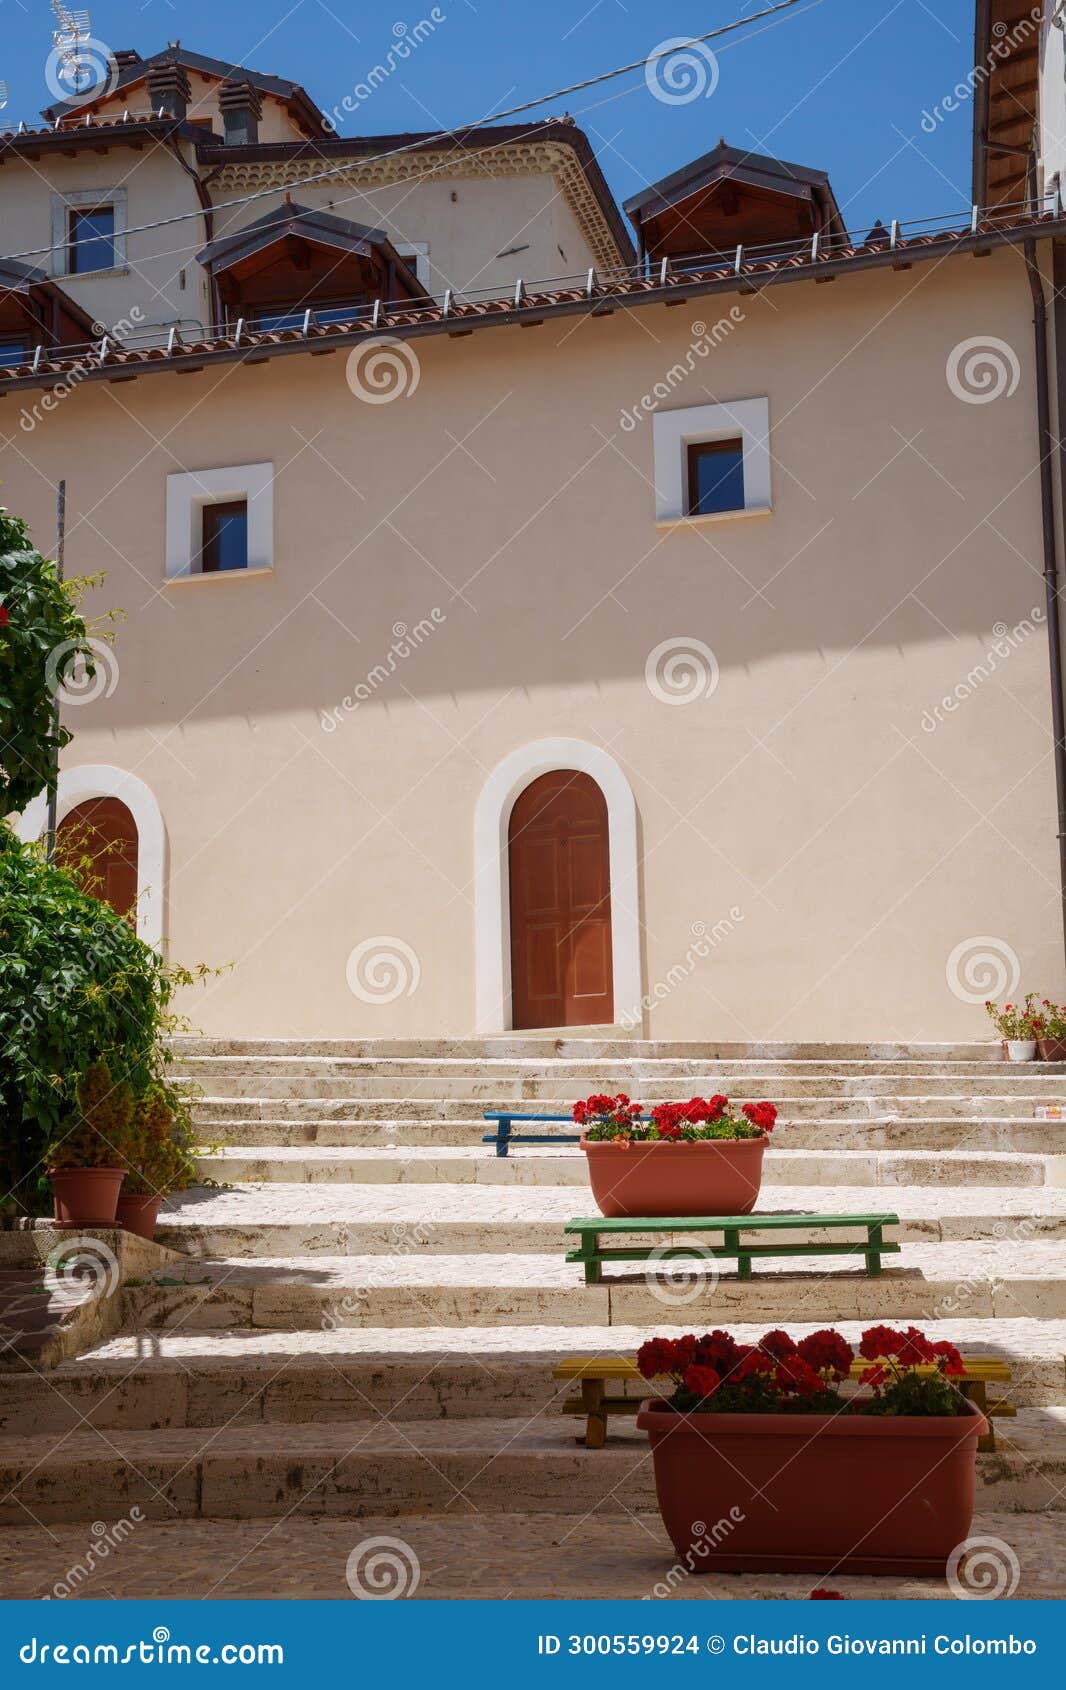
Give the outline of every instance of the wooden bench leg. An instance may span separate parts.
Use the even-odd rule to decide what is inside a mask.
[[[498,1132],[496,1146],[496,1158],[507,1158],[510,1146],[512,1126],[512,1118],[506,1117],[498,1121]]]
[[[966,1380],[959,1384],[960,1393],[973,1402],[986,1417],[989,1431],[978,1438],[978,1450],[983,1453],[994,1452],[996,1448],[994,1422],[988,1415],[987,1390],[985,1380]]]
[[[599,1449],[605,1445],[607,1433],[607,1416],[602,1407],[605,1393],[605,1382],[601,1379],[582,1379],[581,1384],[582,1404],[586,1414],[586,1428],[584,1442],[589,1449]]]
[[[584,1267],[585,1284],[600,1284],[602,1280],[602,1265],[596,1258],[599,1247],[599,1233],[582,1233],[579,1255]]]
[[[868,1247],[865,1258],[867,1272],[870,1277],[880,1277],[882,1269],[881,1246],[883,1242],[883,1231],[880,1225],[868,1227]]]

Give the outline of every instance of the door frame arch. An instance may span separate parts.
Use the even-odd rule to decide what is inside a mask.
[[[131,813],[137,830],[138,862],[137,936],[145,943],[162,952],[167,856],[166,832],[160,807],[150,788],[140,778],[122,769],[105,765],[87,765],[60,771],[57,793],[57,826],[78,805],[96,799],[113,798],[122,802]],[[42,792],[28,806],[14,826],[18,837],[27,843],[41,839],[47,828],[47,794]]]
[[[618,1019],[619,1007],[636,1006],[641,1002],[641,973],[637,819],[634,795],[624,771],[612,755],[587,741],[562,737],[539,740],[516,749],[498,764],[484,785],[477,804],[474,821],[477,1032],[490,1034],[513,1028],[510,915],[509,830],[511,811],[520,793],[542,775],[569,768],[590,776],[601,789],[607,806],[613,959],[614,1017]]]

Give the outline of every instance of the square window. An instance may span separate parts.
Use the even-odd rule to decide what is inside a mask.
[[[687,515],[702,516],[734,510],[743,510],[745,505],[744,488],[743,443],[741,438],[689,443],[687,450]]]
[[[202,508],[202,538],[200,565],[203,574],[248,568],[248,509],[246,499],[204,504]]]
[[[91,209],[81,210],[71,209],[69,213],[69,256],[68,269],[70,274],[81,274],[117,268],[115,237],[115,209],[113,205],[103,205]]]

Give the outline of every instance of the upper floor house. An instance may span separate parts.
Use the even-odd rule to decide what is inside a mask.
[[[0,137],[0,227],[15,268],[0,276],[0,366],[12,371],[55,350],[102,339],[141,348],[287,330],[301,324],[336,325],[370,314],[376,302],[514,299],[523,286],[635,275],[667,262],[681,268],[746,243],[787,253],[798,243],[849,238],[825,173],[720,144],[618,208],[585,135],[567,118],[428,134],[345,137],[298,84],[171,45],[147,59],[132,51],[118,52],[109,85],[95,97],[45,109],[41,126],[11,125]]]

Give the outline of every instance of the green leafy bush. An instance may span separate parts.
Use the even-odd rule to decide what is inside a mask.
[[[59,726],[54,711],[54,692],[82,662],[86,676],[94,672],[94,654],[87,627],[77,608],[78,593],[88,581],[61,583],[55,566],[31,545],[26,525],[0,507],[0,817],[19,812],[47,786],[58,753],[71,739],[69,731]]]
[[[96,1062],[105,1061],[113,1078],[141,1099],[157,1087],[173,1113],[176,1138],[185,1147],[193,1142],[188,1093],[167,1078],[168,1038],[188,1024],[172,1010],[176,991],[210,972],[167,965],[153,949],[138,939],[129,922],[82,890],[70,874],[46,862],[39,847],[20,844],[10,829],[0,822],[0,1194],[9,1213],[40,1213],[46,1150],[71,1123],[76,1110],[79,1081]]]

